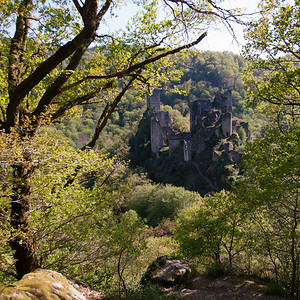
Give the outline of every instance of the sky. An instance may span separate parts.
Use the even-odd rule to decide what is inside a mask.
[[[197,48],[204,51],[221,51],[219,52],[228,51],[233,52],[238,54],[241,52],[244,41],[243,36],[243,30],[242,26],[236,25],[234,26],[235,34],[237,38],[238,42],[234,40],[232,36],[225,27],[220,25],[218,28],[213,28],[209,30],[206,38],[199,44]],[[259,0],[226,0],[222,6],[228,8],[234,8],[239,7],[245,9],[247,13],[255,12],[258,4]]]
[[[244,40],[243,37],[243,29],[240,25],[235,25],[234,28],[235,34],[239,42],[235,41],[232,36],[224,26],[220,25],[211,27],[206,38],[200,42],[200,43],[197,47],[197,49],[205,51],[229,51],[238,54],[240,54]],[[247,13],[252,13],[256,10],[259,0],[226,0],[222,3],[222,7],[227,8],[244,8]],[[130,5],[121,7],[120,16],[119,18],[114,18],[112,22],[108,22],[108,24],[112,24],[111,29],[122,26],[121,24],[125,25],[127,23],[126,18],[128,19],[134,11],[134,7]]]

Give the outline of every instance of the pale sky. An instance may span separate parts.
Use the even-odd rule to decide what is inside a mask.
[[[226,29],[225,27],[220,25],[219,28],[213,28],[208,32],[208,36],[197,46],[197,49],[203,50],[216,51],[230,51],[239,54],[242,49],[242,45],[244,41],[243,36],[243,30],[242,26],[235,25],[234,28],[237,39],[239,43],[237,43]],[[246,9],[248,13],[254,13],[260,0],[226,0],[222,6],[228,8],[234,8],[238,7]]]
[[[235,34],[238,41],[234,41],[233,37],[223,25],[217,25],[219,26],[210,27],[207,37],[203,40],[197,45],[197,49],[205,51],[230,51],[238,54],[242,51],[243,37],[243,30],[242,26],[234,25]],[[116,29],[124,26],[135,11],[135,6],[131,4],[121,7],[119,17],[108,20],[108,28],[112,29]],[[241,8],[245,9],[247,13],[254,13],[260,0],[225,0],[221,6],[225,8]]]

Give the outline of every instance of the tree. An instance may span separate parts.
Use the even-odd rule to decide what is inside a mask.
[[[123,3],[116,3],[111,0],[59,1],[12,0],[1,3],[0,20],[2,25],[1,30],[1,70],[0,128],[10,141],[10,134],[16,135],[16,140],[21,144],[38,134],[39,130],[53,122],[57,122],[75,113],[78,106],[96,101],[105,103],[92,138],[82,149],[88,149],[93,147],[108,119],[126,92],[131,88],[147,87],[168,79],[163,71],[168,71],[168,57],[182,50],[198,44],[206,35],[206,29],[209,23],[217,19],[226,21],[235,20],[234,11],[220,8],[216,2],[208,1],[165,1],[161,3],[156,1],[138,1],[139,10],[125,29],[112,34],[106,33],[104,28],[105,18],[114,14],[114,10]],[[18,278],[38,266],[34,244],[34,237],[30,231],[30,213],[32,209],[32,179],[38,168],[34,161],[32,148],[24,148],[20,153],[21,157],[12,161],[10,168],[12,179],[12,191],[9,198],[12,232],[9,242],[14,254]],[[180,32],[188,32],[191,27],[200,29],[200,36],[193,41],[184,43],[184,39],[179,36]],[[75,169],[68,182],[72,183],[72,177],[76,176],[79,169]],[[164,18],[159,17],[158,10],[164,13]],[[177,44],[172,50],[169,46]],[[13,38],[9,35],[14,31]]]
[[[15,269],[11,267],[13,261],[7,243],[12,237],[21,235],[22,241],[30,237],[33,241],[32,245],[35,255],[35,264],[39,267],[55,269],[60,272],[64,271],[73,276],[80,276],[82,272],[86,274],[93,264],[101,265],[107,249],[107,236],[103,228],[107,227],[107,223],[114,219],[114,214],[122,200],[123,195],[128,193],[129,188],[124,174],[126,174],[126,166],[114,159],[110,159],[91,150],[79,151],[70,147],[65,139],[57,134],[53,128],[46,128],[33,137],[22,141],[18,140],[18,134],[0,135],[0,141],[1,157],[3,165],[0,169],[1,187],[0,193],[1,215],[1,229],[0,240],[3,245],[0,249],[0,261],[1,267],[0,271],[14,276]],[[8,215],[10,206],[9,200],[12,196],[14,179],[9,172],[10,166],[17,161],[21,162],[24,149],[31,150],[32,159],[38,167],[31,179],[31,197],[30,226],[25,233],[8,225],[9,221]]]
[[[278,120],[282,122],[283,115],[292,115],[293,119],[299,116],[300,97],[299,90],[300,85],[299,78],[299,46],[300,34],[299,23],[300,1],[272,0],[274,1],[262,1],[261,5],[260,16],[257,20],[252,21],[248,24],[248,28],[245,35],[247,42],[244,52],[245,56],[248,61],[248,65],[244,72],[245,84],[249,97],[249,103],[255,106],[258,104],[271,104],[268,109],[276,110],[279,115]]]
[[[259,245],[260,255],[265,255],[268,257],[277,281],[287,282],[291,296],[299,295],[299,277],[300,255],[299,251],[300,247],[300,228],[299,199],[300,177],[299,170],[300,158],[299,145],[300,131],[298,127],[291,127],[283,133],[277,128],[268,131],[265,137],[259,138],[247,147],[246,154],[244,160],[244,173],[242,182],[237,186],[238,198],[243,201],[252,217],[252,220],[256,226],[256,235],[255,239]]]
[[[248,90],[250,104],[264,108],[271,120],[277,122],[266,128],[266,135],[247,147],[247,154],[244,159],[245,170],[244,179],[238,188],[241,198],[252,207],[252,212],[257,231],[261,238],[259,251],[269,258],[277,281],[285,281],[289,288],[290,295],[299,297],[299,156],[299,109],[300,105],[299,90],[300,85],[299,78],[299,1],[273,0],[275,1],[261,1],[261,15],[257,20],[250,22],[246,35],[248,42],[245,48],[245,54],[249,64],[245,71],[245,83]]]
[[[142,251],[146,249],[146,241],[145,226],[140,218],[135,211],[129,210],[123,214],[120,218],[119,222],[113,225],[110,231],[110,238],[108,242],[108,258],[116,261],[112,263],[112,267],[116,268],[118,276],[119,286],[119,296],[121,296],[121,289],[125,293],[126,299],[128,296],[128,289],[126,281],[126,276],[129,270],[134,264],[137,258],[141,255]],[[137,273],[137,267],[134,271]]]
[[[234,195],[222,191],[213,196],[208,196],[181,211],[178,215],[175,231],[175,239],[179,242],[182,253],[191,258],[201,259],[206,258],[212,259],[216,264],[225,263],[224,257],[227,257],[228,264],[232,267],[233,259],[243,250],[244,246],[242,238],[244,237],[243,228],[246,218],[246,213],[237,203]]]
[[[186,190],[182,187],[176,187],[171,185],[151,184],[144,184],[136,187],[132,192],[129,197],[126,198],[125,202],[129,209],[135,210],[139,215],[141,217],[146,219],[148,225],[155,227],[165,219],[174,220],[178,212],[185,207],[186,207],[197,201],[202,197],[197,193]]]

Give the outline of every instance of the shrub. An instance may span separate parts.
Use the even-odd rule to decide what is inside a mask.
[[[207,266],[206,272],[206,276],[211,279],[218,279],[222,277],[226,274],[226,268],[224,264],[216,263],[212,265],[208,267]]]
[[[274,280],[270,280],[267,284],[265,289],[265,293],[268,295],[278,295],[283,297],[287,296],[287,293],[283,286],[279,284],[279,283]]]

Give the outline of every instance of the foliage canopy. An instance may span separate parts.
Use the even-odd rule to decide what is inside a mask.
[[[291,115],[295,118],[299,115],[299,108],[300,104],[299,97],[299,37],[300,33],[299,28],[299,1],[271,0],[273,1],[262,1],[259,19],[249,22],[246,34],[247,44],[244,51],[245,56],[248,61],[248,65],[244,72],[245,85],[247,89],[249,97],[249,103],[254,105],[261,104],[272,104],[267,109],[276,110],[282,113],[280,117]]]
[[[3,213],[6,217],[10,216],[10,239],[5,241],[10,245],[14,255],[17,277],[20,278],[41,264],[37,251],[46,251],[47,246],[38,248],[35,234],[38,227],[34,228],[33,217],[40,216],[42,229],[49,230],[43,206],[60,214],[60,205],[54,205],[60,197],[58,193],[66,193],[65,212],[67,216],[71,205],[67,202],[74,197],[73,188],[78,191],[79,198],[84,199],[83,192],[88,194],[92,191],[83,190],[82,184],[76,182],[82,172],[94,173],[94,165],[85,165],[94,155],[91,151],[108,120],[127,91],[132,88],[144,91],[152,86],[178,76],[178,72],[171,71],[169,56],[200,43],[206,35],[206,31],[209,25],[219,19],[224,21],[235,20],[234,10],[226,10],[219,7],[217,2],[207,1],[134,1],[138,8],[126,27],[112,33],[105,29],[104,25],[109,16],[113,16],[116,9],[123,6],[126,2],[109,0],[61,1],[54,0],[46,1],[27,0],[15,1],[0,2],[0,42],[1,50],[0,63],[1,67],[0,76],[0,125],[2,145],[1,152],[4,182],[12,185],[4,184],[2,196],[7,204]],[[88,153],[73,152],[68,159],[64,146],[61,152],[49,145],[45,128],[50,124],[75,115],[80,106],[92,102],[101,103],[102,107],[97,124],[90,140],[81,148]],[[47,200],[33,188],[38,181],[37,174],[44,178],[49,185],[45,187]],[[51,167],[56,168],[58,163],[63,170],[57,169],[57,178],[52,178]],[[58,184],[50,189],[53,179]],[[90,208],[77,206],[84,212]],[[191,35],[180,35],[191,30]],[[42,206],[35,204],[45,201]]]

